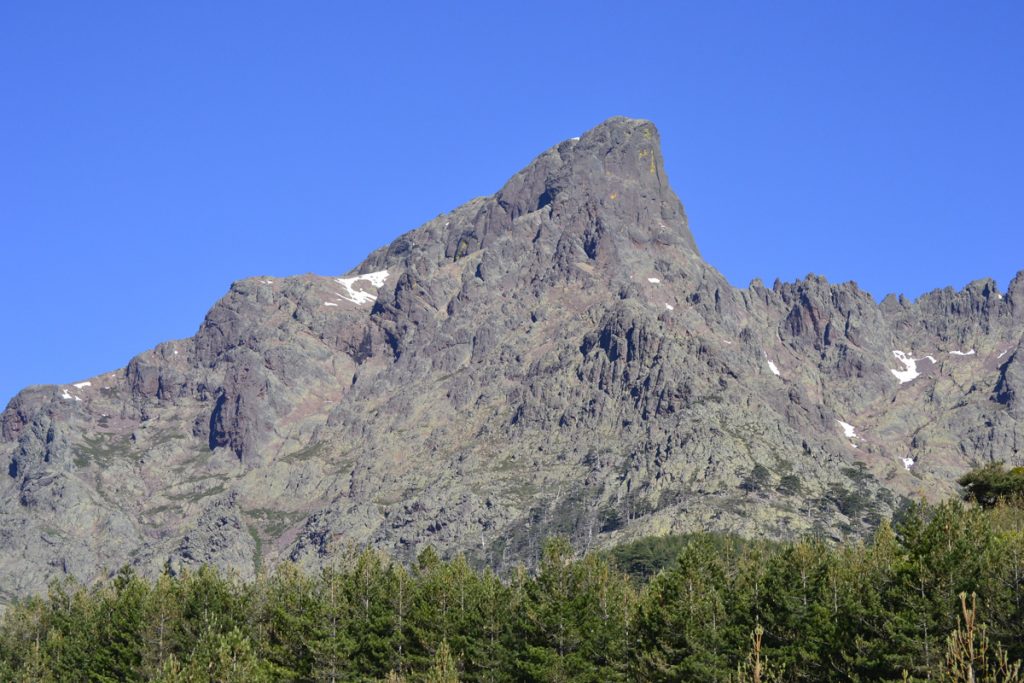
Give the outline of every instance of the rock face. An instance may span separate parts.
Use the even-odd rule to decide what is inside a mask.
[[[533,561],[546,534],[567,534],[581,550],[654,533],[710,529],[779,537],[816,533],[836,539],[866,533],[908,497],[949,495],[956,477],[972,465],[999,459],[1021,465],[1024,439],[1024,272],[1001,294],[990,280],[930,293],[913,302],[890,296],[879,304],[852,283],[833,285],[814,275],[794,283],[736,289],[700,257],[682,206],[667,183],[656,128],[647,122],[617,117],[544,153],[491,197],[475,199],[380,248],[347,277],[258,278],[237,282],[210,311],[194,338],[165,343],[131,360],[125,368],[75,385],[28,387],[3,412],[0,456],[8,466],[0,488],[0,601],[42,590],[49,579],[69,573],[88,582],[130,563],[149,573],[209,562],[248,576],[284,560],[314,568],[357,546],[374,545],[406,558],[429,545],[497,566]]]

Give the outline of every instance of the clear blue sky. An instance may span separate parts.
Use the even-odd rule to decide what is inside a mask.
[[[1019,206],[1024,195],[1024,2],[580,2],[452,3],[234,2],[40,2],[0,3],[0,278],[4,306],[0,351],[0,407],[25,384],[71,382],[118,367],[159,341],[191,335],[230,281],[250,276],[345,272],[377,246],[476,195],[490,194],[537,153],[616,114],[650,118],[661,130],[669,174],[690,215],[692,229],[705,258],[741,287],[753,278],[792,280],[814,271],[834,281],[853,279],[878,298],[890,291],[917,294],[991,275],[1003,287],[1024,264],[1024,227]]]

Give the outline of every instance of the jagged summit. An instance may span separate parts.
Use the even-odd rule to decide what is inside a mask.
[[[564,142],[546,152],[508,182],[497,195],[497,199],[511,219],[551,205],[551,212],[565,218],[600,219],[604,231],[619,231],[639,243],[653,242],[665,245],[683,245],[697,251],[682,205],[668,184],[657,128],[648,121],[615,117],[576,138]]]
[[[476,199],[406,235],[374,253],[351,274],[388,268],[420,272],[489,248],[536,250],[537,246],[556,249],[563,268],[576,263],[615,264],[621,260],[632,261],[627,252],[640,249],[652,253],[673,246],[699,259],[699,252],[689,228],[682,204],[667,182],[657,129],[648,121],[615,116],[578,137],[553,146],[513,176],[494,196]]]
[[[312,567],[333,561],[354,546],[374,545],[409,558],[427,545],[499,567],[535,560],[545,534],[566,534],[580,550],[654,533],[708,529],[782,538],[810,532],[832,539],[867,534],[906,497],[952,493],[954,478],[976,462],[1005,459],[1020,465],[1024,430],[1024,274],[1003,295],[986,282],[906,300],[875,301],[852,283],[834,285],[821,278],[736,289],[700,257],[679,201],[666,180],[656,129],[648,122],[616,117],[543,153],[490,197],[474,199],[383,246],[345,277],[255,278],[238,282],[211,309],[194,337],[160,344],[117,371],[65,386],[30,387],[14,398],[0,417],[0,457],[8,466],[0,485],[0,601],[43,590],[49,578],[69,574],[88,581],[128,563],[147,573],[209,562],[248,575],[285,560]]]

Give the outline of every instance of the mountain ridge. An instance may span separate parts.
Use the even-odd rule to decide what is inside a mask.
[[[617,117],[545,151],[491,196],[472,200],[379,248],[344,277],[251,278],[235,282],[191,338],[166,342],[132,359],[124,369],[72,385],[30,387],[11,400],[2,416],[0,451],[10,464],[0,489],[0,599],[40,591],[50,577],[70,574],[87,581],[127,563],[149,573],[209,562],[247,576],[280,561],[319,567],[352,546],[376,545],[410,557],[427,543],[496,566],[536,559],[541,535],[562,532],[581,550],[666,531],[719,530],[783,537],[811,533],[837,538],[865,535],[908,496],[952,494],[954,477],[975,462],[1021,458],[1024,378],[1024,270],[1002,294],[990,279],[924,294],[913,302],[891,295],[878,302],[851,282],[833,285],[817,275],[795,282],[734,288],[700,256],[681,203],[668,184],[655,126],[647,121]]]

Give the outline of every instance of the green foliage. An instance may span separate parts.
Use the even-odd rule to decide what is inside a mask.
[[[1008,470],[1004,469],[1004,465],[1000,463],[994,463],[972,470],[958,479],[958,484],[966,489],[964,493],[964,498],[987,508],[994,507],[1000,503],[1018,505],[1024,504],[1024,467],[1018,467]]]
[[[744,490],[750,492],[756,492],[766,489],[770,485],[771,479],[771,473],[763,464],[757,463],[743,479],[740,486]]]
[[[442,641],[436,652],[431,668],[428,671],[425,678],[425,683],[459,683],[457,665],[449,647],[446,641]]]
[[[637,579],[648,580],[660,571],[670,566],[688,542],[689,537],[681,535],[668,535],[670,536],[649,537],[617,546],[609,551],[610,561],[620,570]]]
[[[430,548],[408,569],[373,551],[358,553],[311,576],[287,564],[247,585],[207,569],[143,580],[128,569],[91,588],[69,581],[53,583],[48,596],[15,602],[0,618],[0,681],[467,681],[822,681],[973,680],[1012,681],[1024,646],[1024,513],[1018,508],[968,506],[955,501],[939,506],[911,505],[895,527],[881,522],[870,542],[835,546],[816,540],[772,543],[705,534],[645,539],[608,552],[577,557],[566,539],[548,540],[535,572],[520,568],[504,577],[472,570],[464,558],[443,559]],[[976,595],[968,606],[961,595]]]
[[[637,631],[641,646],[638,653],[638,665],[645,678],[654,681],[713,680],[733,667],[726,657],[728,637],[726,607],[727,566],[723,554],[717,553],[709,539],[699,537],[692,540],[681,553],[674,568],[658,575],[649,585],[639,609]]]
[[[803,490],[802,482],[799,476],[792,474],[786,474],[781,477],[777,490],[779,492],[785,495],[795,496],[800,494]]]
[[[955,683],[1019,683],[1023,680],[1020,661],[1011,664],[1006,653],[998,643],[993,649],[990,644],[986,625],[977,621],[977,595],[972,593],[969,602],[966,592],[959,595],[961,605],[962,621],[958,620],[957,628],[947,638],[943,679]]]

